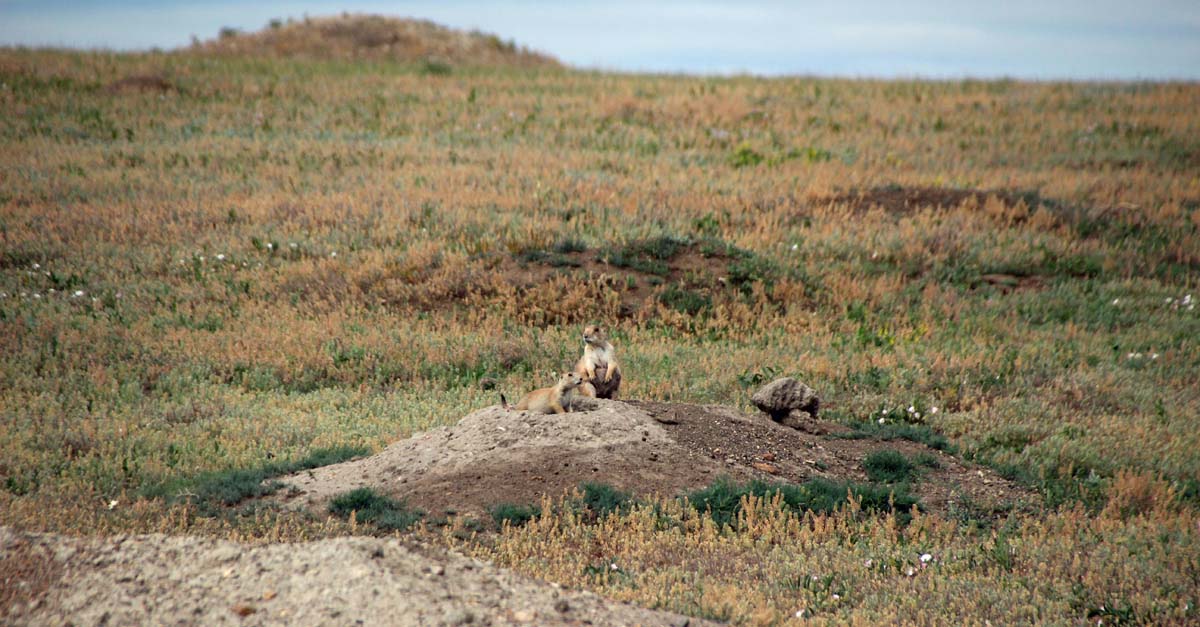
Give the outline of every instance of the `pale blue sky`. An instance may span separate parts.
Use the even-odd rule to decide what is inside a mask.
[[[809,2],[710,2],[559,1],[529,0],[501,3],[460,0],[405,2],[230,2],[50,0],[0,0],[0,45],[42,45],[126,50],[185,46],[193,35],[211,39],[222,26],[258,31],[272,18],[330,15],[346,11],[427,18],[454,27],[480,29],[551,54],[574,66],[614,70],[705,73],[807,74],[853,76],[990,77],[1100,79],[1200,79],[1200,0],[1153,0],[1145,2],[1098,0],[980,2],[942,0]]]

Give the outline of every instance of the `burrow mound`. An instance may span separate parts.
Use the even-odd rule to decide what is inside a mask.
[[[838,437],[847,427],[814,419],[804,431],[782,426],[761,414],[749,415],[721,406],[597,400],[588,410],[555,415],[512,411],[493,406],[472,413],[453,426],[437,428],[393,444],[376,455],[279,478],[286,487],[274,497],[293,507],[324,511],[333,497],[357,488],[368,487],[436,515],[450,513],[483,517],[491,507],[501,503],[538,504],[544,496],[556,498],[586,482],[606,484],[640,496],[674,496],[710,485],[718,477],[727,476],[738,481],[760,479],[775,482],[802,483],[813,478],[868,481],[862,462],[874,451],[891,448],[909,456],[924,453],[937,459],[936,467],[928,469],[912,489],[927,510],[944,513],[965,504],[988,511],[1004,511],[1015,505],[1037,502],[1036,495],[986,468],[972,466],[917,442],[900,440],[884,441]]]
[[[490,34],[452,29],[424,20],[387,17],[379,15],[343,14],[339,16],[274,21],[265,29],[255,33],[246,33],[225,29],[217,39],[194,43],[190,50],[204,53],[351,60],[363,59],[407,62],[424,60],[461,65],[555,67],[560,65],[557,60],[547,55],[529,50]]]
[[[0,526],[0,560],[34,560],[55,574],[43,589],[0,610],[0,623],[7,625],[333,625],[378,624],[423,626],[442,625],[711,625],[715,623],[613,602],[588,592],[561,589],[482,562],[396,538],[339,538],[307,543],[251,546],[204,538],[151,535],[92,539],[16,532]]]

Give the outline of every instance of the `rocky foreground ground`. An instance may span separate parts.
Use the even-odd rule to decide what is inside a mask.
[[[647,625],[709,625],[704,621],[613,602],[587,592],[561,589],[478,561],[396,539],[341,538],[301,544],[284,544],[252,547],[210,539],[154,535],[80,539],[44,534],[24,534],[0,527],[0,559],[36,562],[36,571],[51,576],[41,593],[14,605],[0,623],[17,626],[69,625],[84,626],[119,625],[384,625],[416,626],[451,625]]]

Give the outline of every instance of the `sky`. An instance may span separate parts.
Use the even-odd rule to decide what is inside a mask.
[[[429,19],[452,27],[483,30],[552,55],[573,66],[618,71],[708,74],[811,75],[859,77],[994,78],[1105,80],[1200,80],[1200,0],[1153,0],[1138,2],[1103,0],[1018,0],[991,2],[940,0],[819,2],[748,0],[743,2],[685,1],[640,2],[631,0],[526,0],[500,3],[463,0],[400,2],[279,2],[274,0],[189,2],[174,0],[0,0],[0,44],[129,50],[184,47],[192,38],[213,39],[222,27],[259,31],[273,18],[333,15],[344,11]]]

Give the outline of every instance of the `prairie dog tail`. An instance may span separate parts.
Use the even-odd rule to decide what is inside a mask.
[[[502,408],[506,410],[510,409],[510,406],[509,406],[505,397],[503,393],[499,393]]]

